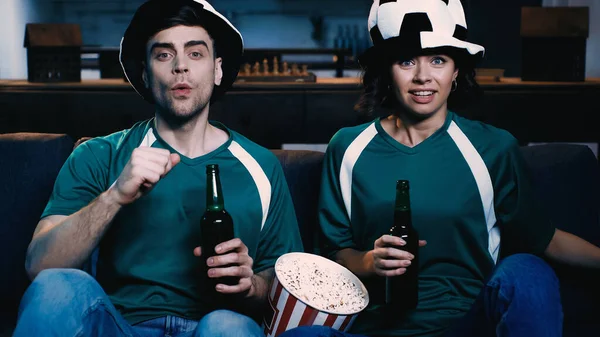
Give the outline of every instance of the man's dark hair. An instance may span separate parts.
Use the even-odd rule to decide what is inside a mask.
[[[216,42],[212,37],[210,31],[204,27],[206,23],[203,19],[203,17],[199,15],[193,7],[186,5],[181,7],[178,11],[167,16],[157,24],[150,35],[152,36],[160,31],[180,25],[189,26],[198,26],[202,27],[206,29],[212,42],[213,48],[213,59],[218,57]]]
[[[399,105],[396,97],[393,91],[393,82],[391,74],[391,66],[400,59],[382,57],[381,63],[368,65],[363,67],[362,77],[363,91],[355,107],[355,110],[367,116],[372,115],[375,110],[380,107],[391,109],[398,109]],[[456,66],[459,70],[457,78],[457,83],[456,90],[450,93],[448,100],[448,108],[451,110],[464,107],[482,95],[482,90],[475,79],[475,64],[471,62],[471,58],[451,49],[440,48],[431,51],[426,54],[442,54],[450,56],[455,62]],[[408,59],[411,57],[401,58],[402,59]]]

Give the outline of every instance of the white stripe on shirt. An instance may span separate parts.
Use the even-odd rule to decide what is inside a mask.
[[[254,181],[259,193],[262,209],[262,215],[261,230],[262,230],[267,218],[271,199],[271,184],[265,173],[259,164],[239,143],[232,141],[228,149],[245,167],[251,175]]]
[[[153,128],[149,128],[147,132],[142,140],[138,146],[139,147],[143,147],[141,146],[148,147],[152,147],[152,146],[156,140],[156,138],[153,132]],[[110,187],[111,187],[116,183],[116,179],[111,185]]]
[[[488,250],[495,264],[497,261],[500,243],[500,230],[496,224],[496,219],[494,205],[494,190],[490,175],[486,165],[481,156],[467,137],[454,121],[452,121],[447,131],[456,144],[467,163],[475,179],[479,192],[482,203],[488,231]]]
[[[348,147],[345,152],[342,161],[340,169],[340,174],[339,178],[342,197],[346,208],[349,220],[351,218],[352,177],[353,173],[353,169],[358,159],[363,151],[369,143],[377,134],[377,130],[374,123],[373,123],[360,133]]]
[[[143,146],[148,147],[152,147],[152,146],[156,140],[156,136],[154,135],[153,128],[149,128],[146,134],[140,144],[139,147]]]

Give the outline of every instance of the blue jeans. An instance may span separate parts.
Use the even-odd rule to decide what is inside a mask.
[[[562,324],[563,316],[559,290],[559,283],[556,275],[551,267],[541,258],[528,254],[516,254],[503,259],[497,266],[475,301],[471,309],[455,326],[450,328],[445,336],[450,337],[554,337],[562,336]],[[278,337],[302,337],[306,336],[323,337],[365,337],[358,335],[345,333],[323,326],[297,327],[284,333]]]
[[[241,314],[225,310],[214,311],[202,318],[199,322],[175,316],[166,316],[146,321],[132,326],[120,315],[96,280],[85,272],[75,269],[50,269],[41,272],[35,279],[25,293],[21,301],[17,325],[12,337],[57,336],[63,337],[78,336],[118,336],[139,337],[170,336],[229,336],[233,337],[252,336],[264,336],[262,329],[254,320]]]

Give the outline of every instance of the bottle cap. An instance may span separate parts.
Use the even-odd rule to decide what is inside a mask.
[[[407,180],[397,180],[397,188],[408,189],[409,187],[409,181]]]
[[[207,173],[214,172],[212,171],[217,172],[219,171],[219,167],[218,164],[208,164],[206,167],[206,169]]]

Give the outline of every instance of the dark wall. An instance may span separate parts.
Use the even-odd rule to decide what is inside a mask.
[[[526,6],[541,6],[542,0],[463,0],[467,19],[467,23],[469,30],[469,39],[475,43],[482,45],[486,48],[485,57],[481,64],[481,68],[496,68],[505,69],[505,76],[510,77],[521,77],[521,48],[520,29],[521,7]]]

